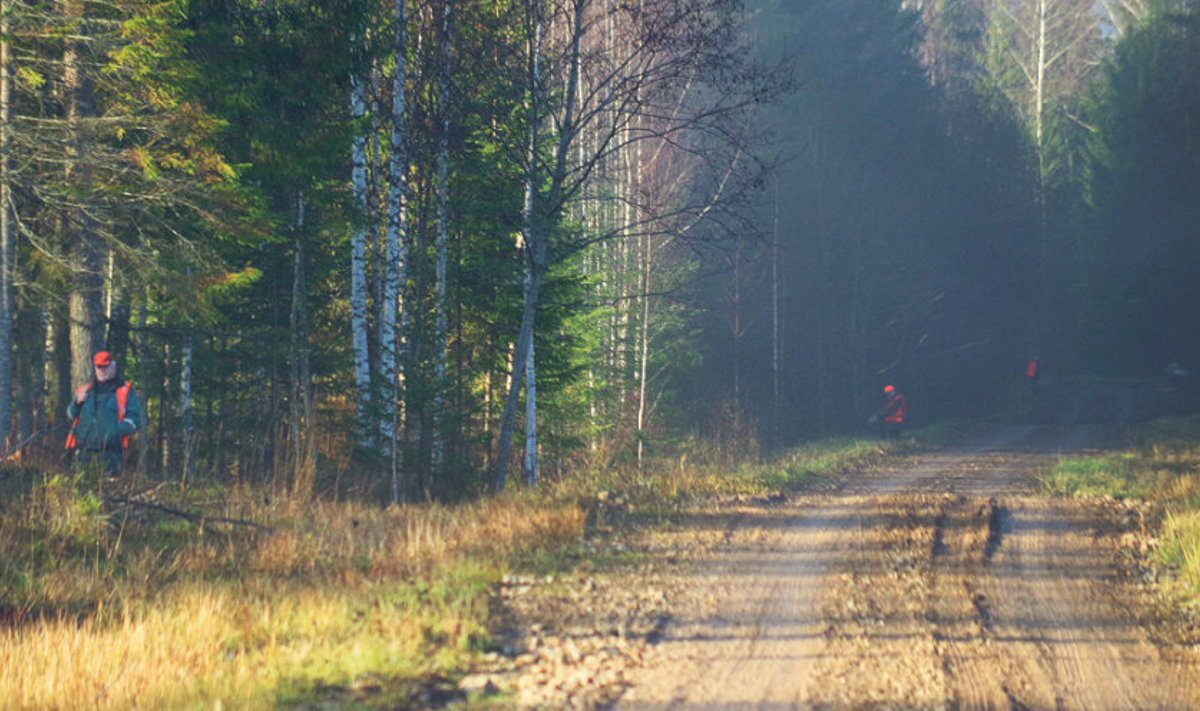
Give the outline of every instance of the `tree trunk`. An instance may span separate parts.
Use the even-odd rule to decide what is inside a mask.
[[[527,358],[525,377],[526,407],[526,437],[523,467],[524,478],[527,485],[531,486],[536,484],[539,478],[538,436],[538,407],[535,362],[535,346],[532,341],[533,333],[532,328],[528,336],[530,342],[526,344]]]
[[[13,380],[14,324],[16,311],[15,294],[13,283],[16,254],[11,206],[11,193],[9,165],[10,97],[9,66],[10,62],[8,38],[9,32],[8,1],[0,0],[0,450],[8,452],[5,442],[10,431],[14,401]]]
[[[302,195],[296,198],[296,213],[293,246],[293,278],[290,329],[292,336],[292,392],[290,413],[293,469],[289,489],[293,495],[308,497],[311,493],[314,477],[315,436],[313,418],[307,323],[304,234],[304,203]]]
[[[493,464],[492,480],[497,491],[503,491],[506,485],[507,469],[512,452],[512,440],[515,424],[517,406],[528,361],[528,350],[532,341],[533,332],[542,275],[535,261],[531,256],[523,303],[522,319],[513,359],[511,380],[505,401],[500,425],[495,458]]]
[[[93,369],[90,356],[103,343],[101,253],[90,214],[86,207],[76,207],[66,211],[64,224],[68,241],[72,270],[69,289],[68,306],[73,382],[82,383],[91,380]],[[93,113],[92,83],[80,66],[85,45],[81,38],[68,42],[63,55],[63,82],[66,119],[70,136],[67,146],[65,176],[67,183],[75,187],[81,195],[87,195],[90,175],[81,158],[87,154],[81,123]],[[61,5],[65,17],[84,21],[83,5],[76,0],[69,0]]]
[[[540,286],[549,265],[550,231],[561,213],[568,156],[578,136],[575,112],[580,64],[580,46],[583,30],[583,14],[587,0],[574,0],[573,18],[569,27],[568,74],[565,96],[555,123],[557,131],[553,165],[548,176],[548,186],[542,199],[536,167],[543,101],[540,70],[543,23],[541,1],[537,0],[530,6],[534,14],[528,66],[529,128],[523,225],[524,249],[527,256],[527,276],[521,326],[513,361],[513,373],[502,419],[493,476],[497,491],[504,488],[512,446],[512,436],[517,404],[534,339],[534,324],[540,296]],[[536,397],[533,408],[533,421],[526,424],[533,432],[532,448],[527,441],[526,457],[534,456],[533,469],[537,468]]]
[[[779,182],[777,179],[774,184],[771,275],[772,321],[772,408],[771,423],[772,446],[779,446],[781,433],[782,401],[782,328],[780,303],[781,299],[779,233]]]
[[[441,30],[441,60],[439,68],[439,108],[440,130],[436,171],[437,189],[437,235],[436,240],[435,331],[434,338],[435,360],[434,390],[432,399],[433,413],[432,476],[438,478],[442,475],[445,457],[445,435],[444,431],[448,318],[448,290],[447,277],[449,226],[449,151],[452,44],[453,1],[444,0]],[[529,354],[532,360],[532,347]]]
[[[536,233],[535,224],[538,174],[537,159],[541,117],[540,68],[543,25],[541,0],[535,0],[531,7],[533,12],[533,35],[529,39],[527,79],[528,104],[527,111],[527,135],[525,181],[522,213],[524,252],[526,256],[526,274],[521,325],[516,344],[504,407],[502,411],[496,457],[493,461],[493,481],[497,491],[504,490],[511,451],[517,403],[529,362],[528,351],[531,345],[541,276],[537,271],[534,248],[541,236]],[[536,418],[536,399],[533,412]]]
[[[356,401],[357,433],[360,445],[368,448],[372,443],[370,421],[373,399],[371,383],[368,323],[368,290],[366,268],[366,245],[367,237],[364,220],[367,216],[367,187],[366,138],[362,124],[366,113],[366,84],[354,69],[351,75],[351,117],[354,124],[351,160],[352,164],[351,187],[353,203],[353,226],[351,250],[351,321]]]
[[[184,327],[188,329],[184,336],[181,348],[180,363],[180,417],[182,444],[181,449],[180,476],[185,488],[190,481],[195,435],[192,401],[193,355],[194,338],[189,325]]]
[[[408,278],[407,221],[408,179],[408,141],[406,84],[407,78],[407,17],[405,0],[394,0],[394,30],[392,51],[394,62],[391,136],[388,178],[389,191],[383,299],[381,310],[381,379],[384,383],[384,417],[391,446],[391,475],[392,503],[399,503],[403,496],[405,487],[401,477],[398,432],[404,425],[404,401],[403,344],[407,342],[407,321],[403,290]],[[397,320],[400,324],[400,332],[396,331]]]
[[[160,364],[162,376],[160,381],[159,396],[159,408],[158,429],[160,453],[159,460],[159,470],[161,474],[168,475],[172,464],[173,448],[171,440],[170,404],[172,400],[171,363],[171,344],[164,340],[162,347]],[[270,421],[260,420],[265,423]]]
[[[144,481],[149,473],[149,459],[151,447],[150,431],[148,427],[140,435],[140,444],[137,448],[137,467],[138,477]],[[142,297],[138,305],[136,322],[140,330],[144,333],[149,323],[149,316],[145,289],[142,290]],[[142,363],[148,362],[148,354],[149,348],[145,340],[131,341],[131,349]],[[142,397],[143,418],[148,426],[150,420],[149,387],[139,389],[139,393]]]
[[[645,431],[647,423],[648,370],[650,331],[650,296],[651,272],[653,261],[653,248],[650,235],[642,235],[642,261],[640,279],[641,302],[642,310],[638,333],[639,343],[638,403],[636,426],[637,430],[637,461],[639,469],[643,466]]]
[[[16,440],[30,445],[36,433],[45,433],[45,417],[44,396],[46,380],[47,355],[53,352],[51,335],[48,331],[43,309],[25,303],[17,311],[14,338],[17,343],[15,369],[15,382],[19,384],[15,389],[16,431]],[[59,443],[43,442],[42,446],[54,446]]]
[[[48,408],[52,426],[65,427],[68,423],[66,419],[66,410],[74,390],[74,379],[68,310],[65,304],[58,304],[50,315],[51,321],[47,329],[48,351],[53,354],[52,372],[54,397]]]

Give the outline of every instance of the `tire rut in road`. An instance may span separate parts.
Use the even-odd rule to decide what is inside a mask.
[[[1009,513],[996,498],[948,497],[941,515],[938,535],[944,543],[932,555],[929,576],[930,600],[929,615],[945,675],[943,687],[947,705],[959,709],[988,708],[1022,708],[1014,689],[1027,687],[1031,683],[1005,661],[995,642],[993,601],[981,583],[998,550],[1002,547]]]
[[[703,588],[707,609],[680,610],[643,668],[629,677],[631,686],[617,709],[1010,709],[1200,709],[1199,668],[1194,650],[1158,645],[1127,605],[1134,596],[1131,580],[1119,576],[1117,541],[1104,504],[1034,496],[1037,469],[1054,461],[1068,440],[1095,446],[1096,433],[1026,428],[1012,431],[998,446],[914,457],[895,469],[854,478],[835,496],[799,496],[782,510],[747,515],[711,566]]]
[[[1148,631],[1128,613],[1123,601],[1129,594],[1103,523],[1105,516],[1092,505],[1072,500],[1023,497],[1012,499],[1012,511],[1004,546],[996,553],[988,575],[981,578],[981,586],[994,603],[993,627],[1007,663],[1033,684],[1013,687],[1016,701],[1033,708],[1064,708],[1180,709],[1197,707],[1196,669],[1181,671],[1165,660],[1162,649],[1154,644]]]
[[[857,553],[845,567],[834,569],[822,595],[822,611],[828,626],[815,677],[835,682],[811,690],[815,707],[843,708],[1052,709],[1184,709],[1200,707],[1195,662],[1180,664],[1178,654],[1165,654],[1120,603],[1123,594],[1111,543],[1104,540],[1101,512],[1082,502],[1022,496],[1003,498],[948,494],[910,494],[862,499],[862,526],[851,546]]]

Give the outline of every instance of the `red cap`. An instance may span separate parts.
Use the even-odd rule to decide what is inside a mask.
[[[884,386],[883,391],[885,393],[891,393],[895,391],[895,387],[889,384]]]
[[[101,367],[108,367],[113,361],[111,353],[107,351],[97,351],[92,358],[94,366]]]

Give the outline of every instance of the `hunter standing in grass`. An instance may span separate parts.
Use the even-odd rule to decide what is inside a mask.
[[[139,401],[132,385],[117,375],[117,363],[109,351],[99,351],[93,355],[94,375],[92,381],[79,387],[67,411],[72,423],[65,447],[73,453],[76,466],[87,467],[101,465],[108,476],[114,479],[120,475],[124,450],[128,447],[129,438],[140,426],[142,415]]]

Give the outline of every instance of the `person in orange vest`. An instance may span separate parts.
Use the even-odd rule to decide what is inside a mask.
[[[65,448],[72,452],[77,466],[95,466],[98,462],[109,477],[115,478],[120,475],[123,454],[128,445],[130,436],[138,430],[142,422],[142,411],[137,395],[131,384],[117,374],[117,363],[110,352],[101,350],[93,355],[94,377],[90,382],[80,386],[67,410],[68,417],[72,422]]]
[[[1042,366],[1040,356],[1035,356],[1027,365],[1025,371],[1025,376],[1028,383],[1031,394],[1035,396],[1038,394],[1040,382]]]
[[[889,438],[897,438],[904,426],[907,413],[906,404],[906,398],[892,384],[884,385],[883,392],[885,403],[870,417],[869,422],[881,426],[883,435]]]

